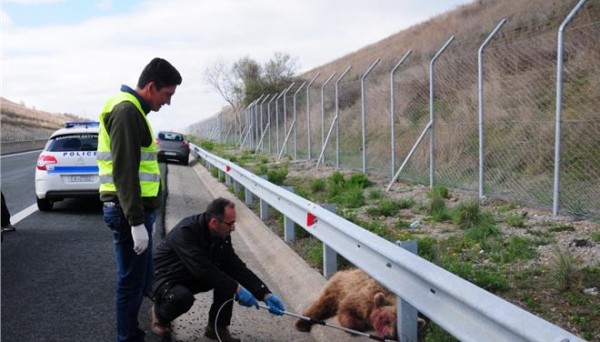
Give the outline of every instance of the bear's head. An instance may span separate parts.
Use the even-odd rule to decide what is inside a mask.
[[[388,301],[383,293],[379,292],[374,297],[374,307],[370,315],[370,321],[372,326],[379,336],[384,337],[397,338],[397,317],[396,304]]]

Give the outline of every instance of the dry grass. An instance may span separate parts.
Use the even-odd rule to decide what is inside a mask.
[[[25,140],[46,139],[54,131],[63,125],[67,121],[81,121],[85,119],[69,114],[54,114],[32,108],[28,108],[22,104],[18,104],[4,98],[0,97],[1,141],[18,141]]]

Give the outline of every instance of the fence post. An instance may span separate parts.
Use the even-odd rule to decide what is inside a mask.
[[[338,269],[337,258],[337,252],[323,242],[323,276],[328,279],[335,273],[336,273]],[[331,212],[336,213],[337,207],[333,204],[323,204],[322,207]]]
[[[269,154],[271,154],[271,141],[272,141],[270,121],[271,117],[270,105],[273,100],[277,98],[278,98],[278,93],[275,93],[273,97],[271,99],[267,104],[268,124],[267,122],[269,134],[268,153]]]
[[[553,217],[557,217],[559,209],[560,170],[561,127],[563,80],[563,52],[564,30],[587,0],[580,0],[579,2],[572,10],[560,26],[558,32],[557,55],[556,101],[556,112],[555,135],[555,151],[554,174],[553,199]]]
[[[311,160],[311,130],[310,109],[310,87],[315,80],[317,79],[320,74],[321,73],[317,73],[309,83],[308,83],[306,91],[307,93],[307,102],[306,106],[307,114],[307,145],[308,149],[307,154],[307,160]]]
[[[283,125],[284,129],[283,127],[284,134],[286,132],[287,128],[287,102],[286,97],[287,99],[287,93],[292,87],[295,83],[296,82],[292,82],[289,87],[284,90],[283,95]],[[282,146],[281,151],[283,151],[284,146]]]
[[[353,67],[350,65],[342,75],[338,79],[335,84],[335,120],[331,124],[335,124],[336,132],[336,169],[340,168],[339,167],[340,152],[339,135],[340,137],[339,130],[339,84],[342,79],[350,70]],[[329,139],[329,135],[327,139]]]
[[[435,167],[434,152],[434,63],[454,39],[454,36],[451,36],[446,42],[443,46],[435,55],[430,62],[430,122],[431,124],[429,128],[430,134],[430,149],[429,153],[430,161],[430,186],[432,189],[434,182],[434,171]]]
[[[412,50],[408,50],[395,66],[394,66],[390,72],[390,116],[391,138],[391,175],[393,179],[396,170],[395,165],[395,121],[394,123],[395,115],[395,97],[394,74],[395,72],[405,60],[412,52]]]
[[[289,242],[294,241],[295,237],[295,223],[291,218],[282,213],[282,215],[284,215],[284,241]],[[283,188],[293,193],[294,193],[294,187],[292,186],[283,186]]]
[[[417,309],[398,296],[397,307],[397,321],[398,341],[403,342],[409,342],[418,341],[418,313]],[[410,241],[398,241],[395,243],[402,248],[416,255],[418,252],[418,246],[417,241],[412,240]]]
[[[331,80],[336,74],[338,72],[333,72],[329,78],[324,82],[321,88],[321,149],[323,149],[324,144],[325,140],[324,129],[324,110],[325,112],[324,105],[324,89],[325,87]],[[324,163],[324,158],[323,161]]]
[[[298,159],[297,158],[297,114],[296,97],[297,95],[307,82],[303,82],[298,89],[294,92],[293,99],[293,120],[292,127],[290,127],[290,131],[291,130],[293,129],[294,137],[294,141],[293,150],[294,160]]]
[[[484,140],[484,103],[483,99],[484,95],[483,86],[484,86],[483,73],[483,50],[506,22],[506,19],[502,19],[481,45],[478,52],[478,88],[479,94],[478,98],[479,110],[479,199],[485,199],[484,190]]]
[[[362,155],[363,169],[363,173],[366,174],[367,163],[366,156],[366,125],[365,98],[364,81],[366,77],[379,62],[380,60],[378,57],[376,60],[368,69],[362,76],[360,80],[361,88],[361,114],[362,136]]]
[[[269,206],[267,202],[261,198],[260,199],[260,219],[264,221],[268,219],[269,217]],[[268,176],[266,175],[260,175],[259,177],[263,179],[268,180]]]

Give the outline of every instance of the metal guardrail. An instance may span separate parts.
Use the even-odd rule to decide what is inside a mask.
[[[194,152],[211,167],[215,167],[235,181],[234,188],[241,186],[296,223],[355,265],[363,270],[403,300],[410,304],[449,333],[462,341],[512,341],[571,342],[584,340],[543,319],[532,314],[415,255],[312,202],[247,171],[234,163],[214,155],[191,143]]]

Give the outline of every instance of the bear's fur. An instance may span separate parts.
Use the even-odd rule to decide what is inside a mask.
[[[384,337],[397,338],[397,330],[396,295],[389,291],[360,269],[353,269],[336,272],[326,284],[319,297],[303,312],[304,316],[318,320],[324,320],[337,315],[341,326],[362,332],[371,329],[375,330],[379,336]],[[307,320],[299,319],[296,323],[296,330],[309,332],[313,324]]]

